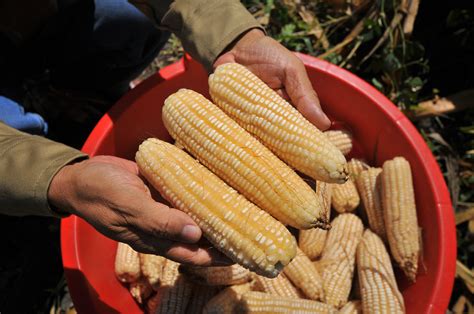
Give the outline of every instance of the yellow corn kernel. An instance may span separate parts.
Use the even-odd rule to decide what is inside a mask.
[[[191,314],[202,313],[205,306],[209,301],[219,293],[219,287],[196,284],[193,284],[192,288],[192,292],[190,300],[187,306],[186,313]]]
[[[302,294],[298,290],[289,280],[284,273],[280,273],[276,278],[268,278],[254,274],[253,277],[255,284],[252,290],[285,297],[298,298],[302,297]]]
[[[415,283],[418,266],[418,260],[420,251],[419,238],[419,230],[418,226],[413,182],[410,165],[407,160],[402,157],[397,157],[388,161],[383,164],[382,179],[382,198],[385,226],[388,240],[393,258],[400,266],[409,280]]]
[[[360,300],[352,300],[354,301],[350,301],[347,303],[339,310],[338,314],[362,314],[362,305]]]
[[[141,172],[152,185],[176,208],[186,213],[198,224],[206,238],[217,248],[234,261],[247,268],[265,276],[274,277],[287,265],[296,254],[296,240],[282,224],[247,200],[226,184],[206,168],[183,151],[168,143],[155,139],[149,139],[142,143],[136,155],[136,160]]]
[[[157,255],[149,254],[145,254],[139,253],[140,262],[140,266],[141,272],[143,276],[153,288],[155,290],[157,290],[160,284],[164,263],[165,265],[166,258]]]
[[[299,235],[298,244],[301,250],[312,260],[318,258],[321,254],[324,248],[325,243],[328,231],[326,230],[314,228],[315,229],[304,230],[300,230]],[[327,220],[329,221],[330,217],[331,207],[332,184],[327,183],[320,181],[316,181],[316,194],[321,203],[323,208],[323,212],[327,212]]]
[[[223,285],[230,285],[241,284],[250,281],[250,271],[237,264],[229,266],[213,267],[185,266],[182,270],[189,276],[191,276],[192,280],[198,283],[203,284],[216,286]]]
[[[338,308],[342,307],[347,302],[351,290],[354,272],[356,248],[360,241],[363,231],[363,225],[360,219],[356,216],[352,214],[341,214],[332,221],[332,227],[328,234],[325,247],[320,262],[324,264],[322,275],[324,291],[325,296],[324,301]]]
[[[303,292],[305,296],[313,300],[323,300],[323,292],[322,279],[316,268],[314,266],[309,258],[298,248],[296,257],[284,268],[284,273],[293,284]]]
[[[325,215],[321,210],[320,205],[314,192],[294,171],[216,106],[199,93],[186,89],[181,89],[165,100],[162,117],[165,126],[173,138],[204,165],[248,199],[283,223],[299,229],[307,229],[315,227],[327,227],[328,221],[324,220]]]
[[[243,294],[250,290],[250,283],[246,283],[244,284],[231,286],[225,289],[212,298],[204,307],[203,314],[222,314],[235,313],[236,308],[240,301]]]
[[[179,263],[170,260],[166,260],[163,269],[161,284],[157,291],[156,295],[160,300],[157,308],[153,313],[167,314],[168,313],[185,313],[189,301],[191,296],[192,289],[192,285],[183,275],[179,273]]]
[[[140,277],[137,281],[133,282],[130,283],[129,289],[130,293],[132,296],[137,302],[137,303],[142,304],[150,297],[153,292],[153,288],[152,287],[149,283],[144,277]]]
[[[250,291],[243,294],[239,304],[237,313],[312,313],[336,313],[336,310],[330,305],[311,300],[299,299],[288,297],[277,296],[261,292],[254,291]]]
[[[359,283],[361,291],[363,313],[384,313],[388,314],[401,313],[405,313],[405,309],[403,297],[398,289],[389,255],[382,241],[376,234],[369,230],[366,230],[360,243],[357,249],[357,262]]]
[[[325,131],[324,133],[332,144],[334,145],[345,155],[349,154],[353,147],[352,136],[348,131],[344,130],[328,130],[330,131]]]
[[[347,167],[348,173],[350,178],[354,181],[361,172],[370,168],[368,164],[363,161],[359,159],[353,158],[347,163]]]
[[[256,137],[278,156],[291,166],[315,179],[327,182],[338,183],[344,182],[347,178],[345,157],[328,139],[325,135],[306,119],[290,104],[282,98],[262,81],[245,67],[236,63],[228,63],[219,66],[209,78],[210,95],[215,103],[245,129]]]
[[[124,243],[118,242],[115,260],[115,273],[118,279],[122,282],[133,282],[137,280],[141,276],[139,259],[138,252],[134,251],[129,245]]]
[[[342,184],[333,184],[332,191],[332,197],[331,202],[333,207],[337,212],[341,213],[345,213],[354,211],[360,203],[360,197],[354,182],[351,179]]]
[[[383,213],[380,187],[381,183],[381,176],[382,168],[370,168],[367,170],[362,171],[356,180],[357,187],[363,203],[365,213],[366,213],[370,229],[380,236],[384,241],[386,238],[386,234]]]

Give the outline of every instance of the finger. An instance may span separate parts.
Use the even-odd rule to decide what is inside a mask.
[[[172,240],[177,242],[194,243],[200,239],[202,234],[200,229],[194,221],[186,214],[178,210],[156,202],[150,198],[143,199],[142,197],[140,206],[139,215],[135,217],[133,217],[131,222],[137,230],[140,230],[156,238],[160,238]]]
[[[291,100],[289,95],[288,94],[285,89],[282,88],[274,90],[278,93],[277,94],[281,97],[286,100],[289,101]]]
[[[318,97],[312,86],[311,82],[310,82],[303,64],[298,59],[298,61],[288,66],[285,72],[284,84],[289,96],[293,103],[301,114],[317,127],[322,130],[325,130],[329,128],[331,124],[330,120],[322,110],[320,104]]]
[[[171,246],[165,254],[166,257],[180,263],[189,265],[204,266],[222,266],[231,265],[234,263],[230,259],[220,252],[212,247],[210,248],[206,248],[200,247],[196,245],[182,244],[176,244]]]
[[[180,263],[199,266],[222,266],[234,264],[231,260],[212,246],[204,245],[180,243],[165,239],[154,238],[140,232],[130,234],[125,241],[121,239],[122,242],[128,243],[138,252],[142,253],[159,255]]]

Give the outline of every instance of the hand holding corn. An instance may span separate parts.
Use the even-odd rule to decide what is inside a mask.
[[[318,97],[312,86],[302,62],[290,51],[273,39],[264,35],[260,30],[255,29],[248,32],[228,51],[220,56],[214,63],[214,68],[225,63],[234,62],[244,65],[275,91],[286,99],[291,101],[301,114],[312,123],[321,130],[325,130],[330,127],[331,123],[327,116],[322,111]]]
[[[52,181],[48,194],[51,205],[83,218],[103,234],[115,240],[127,243],[137,251],[162,255],[174,260],[199,265],[210,265],[215,262],[221,265],[225,261],[229,261],[215,250],[211,251],[195,244],[201,237],[201,231],[190,217],[184,213],[153,200],[147,187],[140,177],[137,165],[132,161],[110,156],[97,156],[62,168]]]

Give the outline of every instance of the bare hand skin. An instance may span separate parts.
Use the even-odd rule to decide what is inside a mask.
[[[118,241],[128,243],[136,250],[140,252],[157,254],[182,263],[207,266],[214,265],[227,265],[232,263],[215,249],[201,246],[198,242],[201,237],[201,230],[189,216],[179,210],[171,208],[152,199],[148,188],[140,177],[138,167],[134,162],[113,156],[98,156],[74,164],[63,167],[53,179],[48,192],[48,198],[51,205],[59,209],[76,215],[84,219],[104,235]]]
[[[331,123],[327,116],[322,111],[318,97],[310,82],[303,64],[294,54],[276,41],[266,35],[260,30],[254,28],[241,37],[229,51],[221,55],[214,63],[214,68],[221,64],[226,63],[235,62],[244,65],[268,85],[293,104],[308,120],[321,130],[325,130],[329,128]]]

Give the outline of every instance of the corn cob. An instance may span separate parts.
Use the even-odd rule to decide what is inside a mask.
[[[215,296],[219,293],[219,287],[196,284],[194,284],[192,288],[192,294],[189,302],[187,306],[186,313],[193,314],[198,313],[202,313],[205,305]]]
[[[140,269],[140,265],[138,253],[132,249],[129,245],[124,243],[118,242],[115,260],[115,273],[118,279],[122,282],[132,282],[137,281],[141,274]]]
[[[164,257],[151,254],[145,254],[139,253],[140,262],[140,266],[141,272],[143,276],[153,288],[154,290],[158,289],[162,275],[163,267],[165,263],[166,259]]]
[[[357,249],[357,255],[358,275],[362,298],[362,308],[364,313],[405,313],[405,308],[403,298],[398,289],[390,259],[383,243],[379,237],[370,230],[366,230],[360,243]]]
[[[321,263],[324,263],[324,269],[322,273],[323,284],[325,297],[324,301],[338,308],[342,307],[348,300],[352,285],[355,263],[356,248],[362,236],[363,230],[363,225],[360,219],[356,216],[352,214],[341,214],[332,221],[332,227],[328,234],[325,247],[322,254]]]
[[[342,130],[331,130],[324,132],[324,133],[332,144],[334,145],[345,155],[349,154],[352,149],[353,145],[352,140],[352,136],[348,131]]]
[[[191,276],[192,280],[198,283],[202,284],[215,286],[224,285],[230,285],[241,284],[250,281],[250,271],[237,264],[229,266],[217,267],[210,267],[188,266],[184,267],[183,270],[187,275]]]
[[[308,257],[298,248],[296,257],[284,268],[284,273],[296,287],[300,289],[307,297],[313,300],[323,300],[323,292],[322,279],[320,275]]]
[[[356,209],[360,202],[360,198],[355,184],[351,179],[342,184],[333,184],[331,202],[333,207],[337,212],[342,213],[351,212]]]
[[[250,283],[244,283],[246,284],[230,286],[219,293],[208,302],[205,306],[203,312],[205,314],[225,314],[234,313],[236,307],[239,303],[243,294],[250,290]]]
[[[392,160],[386,161],[383,165],[382,178],[382,198],[385,226],[388,240],[393,258],[400,266],[409,280],[415,282],[416,278],[420,248],[419,241],[419,233],[412,176],[410,166],[407,160],[402,157],[397,157]]]
[[[383,215],[382,204],[380,192],[380,180],[382,169],[380,168],[370,168],[367,170],[362,171],[356,180],[357,187],[363,203],[365,212],[367,216],[370,229],[380,236],[384,241],[386,238],[386,234]]]
[[[200,94],[191,90],[181,89],[165,100],[162,117],[165,126],[173,138],[204,165],[243,195],[248,199],[283,223],[299,229],[308,229],[316,226],[325,228],[329,222],[324,220],[324,215],[321,211],[320,205],[314,192],[296,173],[216,106]]]
[[[353,158],[347,163],[347,167],[348,173],[350,178],[354,181],[361,172],[370,168],[370,166],[366,163],[363,161],[359,159]]]
[[[171,313],[185,313],[186,308],[191,296],[192,288],[192,284],[188,281],[187,281],[183,275],[179,273],[179,263],[170,260],[166,260],[163,269],[161,284],[156,294],[161,299],[154,313],[164,313],[162,314]]]
[[[312,260],[318,258],[321,254],[323,250],[325,243],[328,231],[326,230],[314,228],[309,230],[300,230],[299,235],[298,243],[301,250]],[[327,212],[327,220],[329,221],[330,218],[331,206],[332,184],[327,183],[318,181],[316,183],[316,194],[321,203],[323,208],[323,212]]]
[[[291,166],[315,179],[327,182],[338,183],[344,182],[347,178],[345,157],[328,139],[325,135],[307,120],[293,107],[244,66],[234,63],[220,65],[209,78],[210,95],[215,103],[245,129],[256,137],[278,156]]]
[[[354,301],[350,301],[343,306],[338,313],[339,314],[362,314],[362,305],[360,300],[352,300]]]
[[[250,291],[243,294],[238,306],[238,313],[336,313],[335,309],[330,305],[311,300],[299,299],[288,297],[277,296],[265,293],[254,291]]]
[[[133,282],[130,283],[129,289],[130,293],[132,296],[137,302],[137,303],[142,304],[150,297],[153,292],[153,288],[152,287],[149,283],[144,277],[140,277],[137,281]]]
[[[292,285],[292,284],[285,275],[286,274],[282,273],[280,275],[272,279],[261,276],[255,274],[252,276],[255,281],[255,286],[252,290],[285,297],[298,298],[302,297],[301,294],[296,287]]]
[[[249,269],[265,276],[276,277],[281,270],[296,254],[296,240],[283,225],[240,195],[207,169],[183,151],[168,143],[155,139],[150,139],[141,144],[136,156],[136,160],[140,170],[151,184],[174,206],[188,214],[199,226],[208,240],[217,248],[234,261]]]

